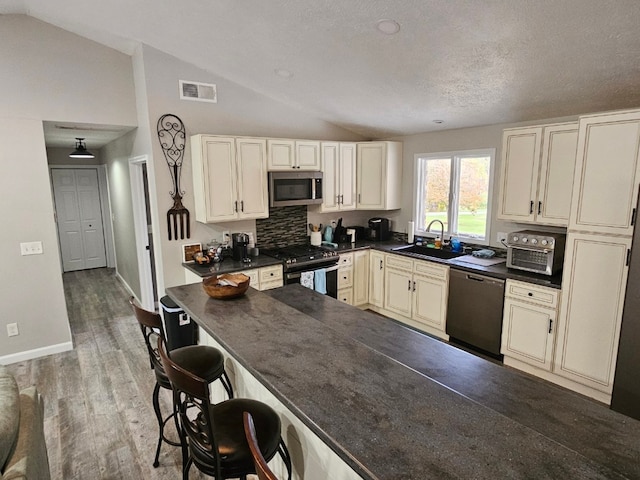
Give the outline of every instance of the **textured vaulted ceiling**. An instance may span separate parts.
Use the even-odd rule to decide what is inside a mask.
[[[0,5],[0,13],[24,13],[130,54],[139,41],[264,94],[370,138],[376,138],[479,125],[551,118],[597,111],[640,106],[640,0],[183,0],[170,2],[162,0],[4,0]],[[385,35],[375,28],[380,19],[394,19],[401,27],[397,35]],[[275,75],[275,69],[286,69],[294,74],[290,79]]]

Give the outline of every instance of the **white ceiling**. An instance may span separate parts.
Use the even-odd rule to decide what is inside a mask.
[[[154,0],[3,0],[0,13],[24,13],[130,54],[139,41],[371,139],[472,126],[570,116],[591,112],[640,106],[640,0],[185,0],[169,2]],[[401,25],[397,35],[385,35],[375,28],[380,19],[393,19]],[[284,68],[294,75],[285,79],[274,72]]]

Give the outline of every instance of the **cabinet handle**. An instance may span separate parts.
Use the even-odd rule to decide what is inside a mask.
[[[408,280],[408,290],[411,291],[411,282],[412,284],[411,280]]]
[[[551,334],[552,332],[553,319],[550,319],[549,322],[549,328],[548,333]]]
[[[538,210],[537,214],[540,215],[541,213],[542,202],[540,200],[538,203]]]
[[[238,212],[238,201],[235,201],[234,210],[236,212]]]
[[[358,197],[358,203],[361,203],[361,195],[359,192]]]
[[[380,260],[380,265],[379,269],[382,270],[383,268],[383,262],[384,261]]]
[[[530,212],[528,213],[533,214],[534,201],[532,199],[530,202]]]
[[[241,201],[241,212],[244,212],[244,201]]]
[[[631,223],[631,226],[635,225],[636,219],[636,208],[633,208],[632,211],[631,220],[630,225]]]
[[[413,285],[413,290],[415,293],[416,287],[416,283],[414,280]]]
[[[533,296],[533,293],[532,292],[528,292],[528,296],[531,297]]]
[[[627,249],[626,262],[626,266],[629,266],[630,262],[631,250],[629,249]]]

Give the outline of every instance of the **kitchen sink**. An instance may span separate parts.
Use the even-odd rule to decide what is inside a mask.
[[[424,257],[429,257],[443,259],[451,259],[465,255],[465,253],[461,252],[454,252],[450,250],[444,250],[438,249],[415,245],[407,245],[409,246],[397,247],[392,249],[392,251],[402,253],[413,254],[417,256]]]

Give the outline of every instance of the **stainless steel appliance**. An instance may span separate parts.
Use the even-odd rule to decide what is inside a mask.
[[[325,269],[326,275],[326,283],[327,295],[337,299],[337,273],[339,256],[336,251],[305,244],[306,245],[296,245],[284,247],[277,249],[261,249],[261,253],[283,261],[284,284],[300,283],[302,272],[309,272],[321,269]]]
[[[504,280],[458,270],[452,268],[450,272],[446,327],[446,331],[453,341],[457,340],[496,356],[500,355],[504,295]]]
[[[375,217],[368,220],[368,227],[369,225],[368,234],[368,239],[376,241],[383,241],[391,239],[390,225],[390,221],[386,218]]]
[[[249,235],[245,233],[232,233],[232,256],[234,261],[250,262],[248,253]]]
[[[269,172],[269,184],[270,206],[275,207],[317,204],[322,204],[322,190],[323,176],[322,172],[306,171],[301,172]]]
[[[552,275],[561,270],[563,264],[566,235],[562,234],[529,230],[523,230],[510,233],[507,238],[507,267],[546,275]]]

